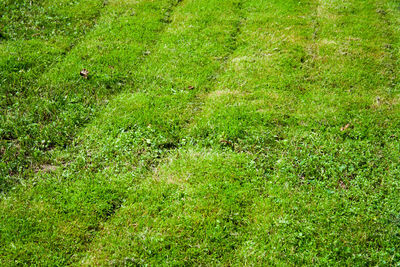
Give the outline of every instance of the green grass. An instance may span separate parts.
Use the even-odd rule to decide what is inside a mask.
[[[131,1],[112,0],[108,1],[7,1],[0,5],[1,17],[0,88],[2,92],[0,126],[0,190],[0,265],[6,265],[354,265],[382,265],[397,266],[400,259],[400,144],[399,72],[400,24],[399,2],[395,1],[249,0],[189,0]],[[82,68],[90,70],[88,79],[79,76]]]
[[[25,40],[22,36],[16,41],[10,39],[1,44],[5,46],[1,60],[2,72],[6,73],[4,83],[4,89],[0,130],[3,161],[0,167],[0,173],[3,178],[1,188],[7,190],[13,186],[15,180],[24,180],[28,176],[32,176],[31,170],[40,169],[40,165],[51,164],[52,157],[47,154],[50,149],[67,147],[80,127],[89,121],[95,112],[109,97],[134,83],[133,73],[145,57],[145,52],[153,47],[159,33],[168,22],[169,13],[177,1],[158,1],[154,3],[150,1],[132,2],[109,1],[105,4],[91,1],[84,1],[80,4],[66,1],[66,13],[75,11],[75,16],[66,18],[68,27],[57,36],[57,31],[43,32],[37,31],[44,37]],[[42,20],[46,22],[47,10],[33,7],[26,3],[31,9],[38,9],[32,16],[32,20]],[[92,24],[96,23],[89,32],[85,32],[86,20],[78,20],[83,15],[88,16]],[[90,17],[93,11],[85,12],[85,8],[90,9],[103,8],[98,19]],[[89,76],[87,80],[78,75],[83,68],[89,69]],[[67,34],[69,28],[83,30],[75,37]],[[57,9],[61,3],[57,2],[50,4],[49,9]],[[45,24],[45,29],[52,26]],[[10,22],[4,22],[5,26]]]

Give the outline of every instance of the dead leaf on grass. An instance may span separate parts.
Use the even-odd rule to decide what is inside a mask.
[[[345,131],[346,130],[350,127],[350,123],[347,124],[340,129],[341,131]]]
[[[80,74],[84,79],[88,79],[89,71],[86,69],[82,69],[80,72]]]

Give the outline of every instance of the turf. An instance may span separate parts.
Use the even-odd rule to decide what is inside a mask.
[[[398,74],[400,8],[397,1],[248,0],[72,1],[8,1],[0,4],[1,72],[0,163],[0,265],[6,265],[388,265],[396,266],[400,260],[400,157],[400,119]],[[87,80],[78,73],[83,69],[90,71]]]

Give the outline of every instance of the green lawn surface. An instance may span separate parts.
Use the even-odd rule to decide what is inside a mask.
[[[0,265],[77,266],[183,266],[276,266],[316,265],[321,266],[400,266],[400,2],[396,0],[44,0],[1,0],[0,5]],[[89,71],[87,77],[80,75],[82,69]]]

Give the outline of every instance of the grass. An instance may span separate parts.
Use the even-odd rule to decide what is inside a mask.
[[[170,10],[177,1],[160,1],[153,3],[148,1],[136,2],[129,2],[110,1],[106,3],[91,1],[73,3],[65,1],[66,13],[75,10],[76,14],[64,20],[75,22],[62,23],[70,25],[58,35],[56,30],[49,32],[37,30],[40,36],[26,41],[22,35],[16,42],[11,37],[4,42],[6,56],[2,57],[2,71],[11,78],[4,80],[4,102],[2,106],[1,127],[3,163],[0,169],[2,180],[2,190],[7,190],[13,186],[15,180],[22,180],[33,173],[29,170],[40,169],[40,164],[51,164],[52,157],[47,152],[57,147],[67,147],[80,127],[89,121],[98,107],[105,103],[108,98],[129,84],[133,84],[132,73],[145,56],[145,52],[153,46],[158,34],[167,23]],[[32,20],[47,22],[48,10],[42,6],[43,11],[34,5],[39,10],[33,13]],[[83,68],[89,69],[89,76],[87,80],[78,75]],[[79,36],[68,35],[69,27],[80,29]],[[50,2],[48,9],[56,9],[59,13],[59,2]],[[92,16],[90,11],[85,13],[85,9],[99,9],[97,18]],[[85,24],[96,24],[90,32],[85,32]],[[79,18],[84,15],[88,17],[89,22]],[[30,6],[30,2],[26,0],[26,5]],[[45,47],[44,51],[40,50],[41,46]],[[51,26],[45,25],[45,29]]]
[[[363,1],[319,0],[283,1],[237,0],[129,1],[60,1],[50,2],[9,1],[1,6],[1,58],[1,138],[0,265],[7,265],[292,265],[397,265],[400,260],[399,181],[400,174],[398,57],[400,52],[398,2],[371,0]],[[82,68],[89,69],[88,79],[79,76]]]

